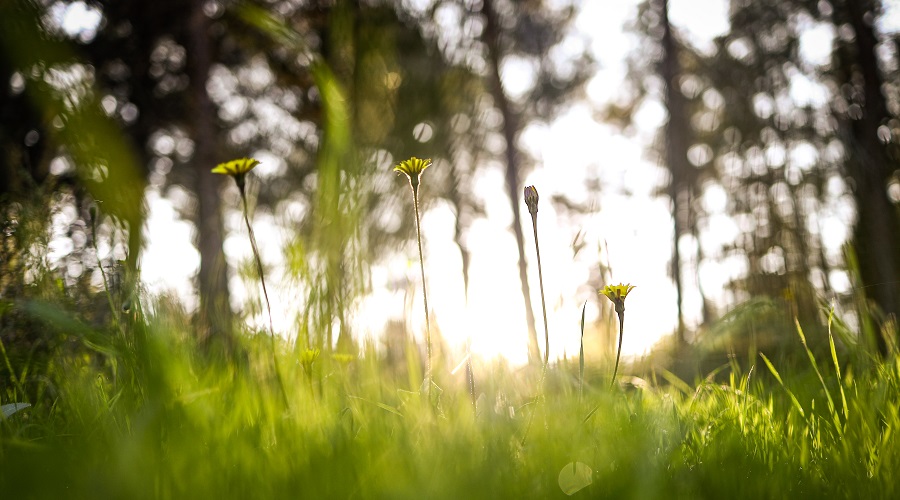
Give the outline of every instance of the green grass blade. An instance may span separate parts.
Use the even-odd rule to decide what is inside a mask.
[[[663,368],[658,370],[658,373],[671,385],[675,388],[685,394],[683,395],[689,396],[694,393],[694,390],[685,382],[675,374]]]
[[[819,380],[825,394],[829,412],[834,421],[835,427],[839,435],[843,435],[843,430],[837,413],[833,399],[816,362],[815,357],[809,348],[801,326],[798,319],[795,317],[795,325],[802,344],[812,367]]]
[[[386,404],[370,400],[365,398],[354,396],[348,396],[349,398],[359,400],[376,406],[388,412],[396,415],[401,417],[405,416],[397,409],[393,407]]]
[[[579,399],[583,398],[584,386],[584,368],[585,364],[584,353],[584,345],[583,341],[584,333],[585,318],[586,300],[583,306],[580,325],[581,333],[580,340],[579,363]]]
[[[805,413],[802,407],[792,391],[786,387],[780,375],[768,358],[766,357],[764,353],[760,352],[760,355],[772,374],[791,399],[793,405],[801,415],[805,418]]]
[[[842,412],[845,420],[849,419],[849,409],[848,407],[845,393],[843,380],[837,355],[834,340],[832,333],[832,325],[834,313],[834,305],[832,305],[829,314],[827,328],[828,326],[828,334],[830,350],[840,391],[842,407]]]

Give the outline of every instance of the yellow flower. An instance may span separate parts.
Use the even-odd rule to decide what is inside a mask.
[[[310,365],[317,360],[320,354],[320,350],[317,348],[313,348],[311,349],[305,349],[301,354],[300,358],[302,364],[306,365]]]
[[[411,186],[414,190],[417,190],[419,183],[419,175],[427,168],[432,165],[432,159],[420,159],[414,156],[407,160],[403,161],[396,165],[393,170],[397,172],[405,174],[408,178]]]
[[[214,173],[237,176],[245,174],[251,170],[260,163],[258,160],[250,158],[242,158],[218,164],[211,172]]]
[[[311,375],[313,365],[316,361],[320,354],[320,350],[318,348],[304,349],[300,356],[300,363],[303,369],[307,375]]]
[[[615,304],[616,313],[624,313],[624,302],[629,292],[635,288],[635,286],[628,284],[620,284],[618,285],[607,285],[604,289],[600,291],[600,294],[604,295]]]
[[[538,205],[539,197],[538,192],[534,186],[528,186],[524,188],[524,199],[529,211],[530,215],[535,215],[538,211]]]
[[[332,359],[337,362],[341,364],[348,364],[354,360],[355,358],[353,355],[344,353],[332,353]]]
[[[260,163],[258,160],[244,157],[219,164],[210,172],[220,174],[229,175],[234,178],[243,197],[244,187],[244,178],[247,173]]]

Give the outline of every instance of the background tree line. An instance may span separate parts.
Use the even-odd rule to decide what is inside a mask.
[[[301,336],[309,345],[328,346],[353,339],[347,317],[354,299],[368,290],[368,264],[408,243],[412,228],[402,211],[405,193],[378,184],[374,173],[412,155],[436,159],[427,183],[432,197],[445,200],[455,210],[455,237],[468,283],[467,227],[483,210],[471,187],[475,170],[490,160],[504,165],[532,358],[538,359],[519,205],[522,178],[537,163],[519,146],[520,134],[529,123],[549,120],[576,98],[595,69],[588,51],[569,54],[565,65],[552,53],[568,36],[578,5],[560,7],[540,0],[435,0],[422,9],[400,1],[78,1],[18,0],[0,6],[3,50],[0,54],[0,143],[0,197],[3,223],[0,296],[6,305],[30,294],[37,279],[56,283],[57,295],[74,304],[97,295],[97,265],[108,266],[121,284],[124,304],[140,261],[144,190],[179,187],[189,194],[182,215],[194,223],[199,254],[197,330],[203,338],[228,338],[234,323],[223,244],[228,187],[208,171],[219,161],[249,154],[263,155],[275,165],[265,181],[254,186],[258,214],[270,215],[296,235],[284,251],[287,269],[303,291],[305,313],[298,321]],[[668,112],[654,153],[668,173],[658,192],[672,203],[672,272],[679,303],[678,342],[696,341],[683,318],[683,295],[700,295],[703,325],[715,321],[725,309],[751,298],[770,297],[806,323],[822,322],[816,297],[834,295],[833,279],[849,269],[853,287],[836,297],[849,305],[862,297],[883,313],[879,332],[889,332],[900,307],[900,180],[898,176],[898,37],[877,29],[882,5],[870,0],[730,2],[730,29],[707,51],[690,45],[670,22],[667,0],[651,0],[639,6],[633,29],[643,42],[631,60],[625,95],[598,115],[629,132],[636,111],[647,101],[661,102]],[[707,262],[738,261],[741,276],[731,281],[727,297],[710,298],[697,275]],[[710,248],[703,236],[717,230],[705,196],[716,188],[728,194],[724,212],[739,230],[727,245]],[[829,250],[822,214],[838,213],[850,207],[851,243],[846,254]],[[510,97],[502,76],[503,63],[515,59],[531,67],[536,79],[522,97]],[[53,15],[79,4],[102,16],[94,31],[67,32]],[[802,47],[811,28],[827,33],[824,59],[812,61]],[[3,340],[21,341],[23,316],[11,313],[1,316]],[[65,239],[64,251],[47,257],[51,239]],[[112,249],[103,263],[96,262],[99,245]],[[883,351],[891,335],[873,335]]]
[[[141,195],[130,196],[131,224],[121,224],[114,206],[102,200],[99,225],[91,220],[90,207],[105,195],[84,180],[90,176],[69,149],[80,142],[97,143],[91,152],[101,158],[112,139],[68,127],[68,117],[87,109],[105,123],[122,130],[121,145],[130,156],[127,164],[106,167],[135,173],[131,188],[138,194],[148,187],[164,193],[173,187],[189,194],[181,215],[194,223],[200,268],[195,281],[200,301],[195,323],[202,338],[229,337],[234,309],[228,287],[229,270],[222,253],[227,186],[209,170],[219,161],[252,153],[277,164],[272,175],[256,187],[257,213],[270,214],[297,236],[284,250],[288,270],[305,292],[305,315],[298,319],[301,334],[311,345],[330,346],[348,332],[345,315],[352,300],[367,289],[367,263],[407,242],[411,229],[402,194],[374,183],[375,173],[410,155],[433,157],[437,165],[427,184],[432,196],[449,202],[456,214],[455,239],[462,257],[464,278],[468,283],[467,225],[483,211],[471,188],[474,170],[491,158],[505,164],[511,207],[517,207],[522,176],[533,164],[515,145],[524,124],[549,119],[590,74],[590,58],[582,53],[577,71],[560,72],[545,55],[561,41],[574,8],[548,8],[541,2],[433,2],[423,11],[391,2],[326,1],[220,2],[42,2],[23,0],[4,5],[7,33],[0,77],[10,83],[3,96],[3,196],[6,224],[5,297],[20,297],[32,282],[27,270],[38,257],[28,256],[30,239],[52,231],[50,212],[71,211],[60,237],[74,241],[64,260],[80,262],[80,268],[51,263],[52,273],[66,287],[96,288],[98,260],[91,249],[93,238],[127,236],[133,243],[98,265],[139,267],[140,227],[145,216]],[[533,89],[517,100],[506,96],[500,76],[502,61],[512,55],[536,66]],[[85,6],[102,17],[95,30],[67,32],[58,17],[70,8]],[[514,209],[523,294],[528,295],[521,224]],[[48,109],[42,99],[64,99],[75,92],[86,97],[62,109]],[[22,231],[26,210],[43,209],[32,231]],[[532,345],[536,350],[533,314],[528,306]],[[25,41],[25,33],[42,41],[37,47]],[[65,49],[66,57],[53,61],[50,55]],[[100,183],[112,189],[115,181],[109,178]]]
[[[663,102],[667,113],[654,152],[669,173],[659,192],[670,200],[673,215],[672,270],[679,304],[678,342],[689,340],[684,327],[683,295],[689,291],[700,294],[702,324],[715,320],[722,309],[752,298],[769,297],[784,307],[786,320],[797,316],[803,325],[825,325],[819,302],[822,297],[838,299],[851,310],[861,304],[875,307],[883,321],[870,334],[882,353],[895,336],[900,295],[900,182],[897,144],[899,103],[896,85],[898,65],[897,33],[879,33],[878,20],[883,13],[881,3],[870,1],[729,1],[730,31],[716,38],[710,50],[691,46],[670,23],[668,0],[642,2],[633,28],[647,46],[632,58],[627,96],[604,110],[603,116],[627,130],[641,105],[648,101]],[[696,276],[705,263],[735,258],[744,272],[730,283],[727,302],[714,304],[705,294]],[[716,231],[715,217],[703,197],[712,191],[728,193],[724,211],[738,229],[732,241],[720,246],[705,245],[703,235]],[[824,219],[839,213],[852,229],[843,252],[834,252],[835,238]],[[834,279],[842,280],[847,275],[851,285],[835,293]]]

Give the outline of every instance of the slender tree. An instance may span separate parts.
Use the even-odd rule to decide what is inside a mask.
[[[222,177],[211,173],[212,168],[226,158],[217,160],[218,132],[214,119],[216,111],[206,89],[213,57],[210,36],[210,19],[204,11],[204,0],[190,0],[186,38],[186,70],[189,80],[188,98],[190,105],[189,124],[195,147],[192,163],[195,170],[193,191],[197,194],[198,205],[196,221],[198,232],[197,244],[200,254],[200,266],[198,277],[200,296],[200,312],[202,323],[214,337],[230,337],[232,317],[227,280],[227,270],[222,246],[224,239],[223,219],[220,198],[222,187]]]
[[[676,288],[677,320],[676,338],[679,345],[685,342],[683,302],[683,273],[680,240],[683,235],[691,233],[691,227],[696,225],[690,219],[694,179],[687,157],[690,140],[690,127],[686,102],[679,85],[681,71],[678,47],[673,35],[669,17],[668,0],[658,0],[662,32],[661,45],[664,54],[661,58],[659,72],[665,84],[665,96],[664,101],[668,114],[668,119],[664,127],[665,149],[665,161],[669,174],[669,182],[667,193],[672,207],[673,235],[671,264],[672,276]]]
[[[482,13],[485,19],[484,39],[486,43],[490,69],[490,80],[489,87],[495,103],[502,117],[502,134],[506,143],[505,152],[505,177],[507,192],[510,201],[513,218],[512,228],[516,243],[518,268],[522,295],[524,300],[528,336],[529,358],[539,363],[540,357],[534,312],[531,302],[524,243],[524,234],[519,207],[518,194],[521,190],[521,170],[518,149],[516,142],[520,126],[519,121],[506,94],[501,77],[501,63],[505,54],[501,42],[501,26],[493,0],[483,0],[482,5]]]

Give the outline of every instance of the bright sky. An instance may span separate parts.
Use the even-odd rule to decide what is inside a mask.
[[[549,126],[526,129],[521,143],[543,165],[524,178],[525,185],[536,185],[541,195],[539,226],[551,340],[551,358],[578,353],[580,306],[588,299],[587,322],[595,321],[599,313],[591,297],[597,292],[583,286],[601,245],[608,245],[613,281],[638,285],[627,300],[627,323],[622,352],[633,355],[644,353],[663,336],[674,331],[676,319],[675,291],[668,274],[672,229],[667,202],[652,195],[660,180],[660,168],[645,161],[644,147],[650,131],[627,139],[614,129],[594,121],[590,103],[576,105]],[[485,204],[486,216],[469,227],[467,238],[472,256],[469,305],[465,305],[460,257],[452,239],[453,217],[449,206],[433,203],[423,219],[429,303],[433,308],[432,318],[451,345],[459,348],[471,334],[474,353],[485,357],[504,356],[514,363],[526,361],[526,329],[517,268],[515,241],[509,228],[512,218],[499,164],[483,168],[476,183],[476,194]],[[143,258],[144,278],[150,290],[174,290],[191,304],[197,303],[189,281],[199,266],[199,256],[190,243],[193,226],[178,219],[173,207],[183,203],[183,195],[164,200],[154,188],[147,194],[151,210],[147,228],[150,245]],[[408,252],[371,271],[374,290],[353,317],[357,334],[377,336],[389,319],[403,319],[417,338],[425,336],[417,255],[412,241]],[[614,97],[625,76],[624,58],[634,47],[634,38],[624,32],[623,25],[634,16],[637,1],[585,1],[577,21],[577,29],[588,36],[600,69],[588,86],[588,96],[596,106]],[[728,30],[725,0],[670,0],[672,21],[697,48],[708,49],[712,38]],[[564,193],[597,208],[597,213],[576,228],[559,219],[548,199],[555,193]],[[270,216],[257,218],[255,223],[265,261],[271,265],[279,260],[280,244],[287,237]],[[250,257],[250,248],[238,213],[227,217],[226,255],[233,266]],[[297,296],[276,281],[277,270],[270,275],[276,329],[290,336],[294,314],[285,298]],[[530,226],[526,227],[527,252],[533,307],[540,339],[544,337],[536,263]],[[715,298],[738,267],[726,264],[707,265],[699,271],[705,288]],[[583,182],[592,167],[604,183],[600,198],[587,200]],[[647,131],[658,125],[665,115],[662,109],[647,107],[638,116]],[[689,292],[685,299],[688,325],[697,321],[699,297]],[[570,245],[577,231],[583,230],[586,246],[575,259]],[[889,2],[884,26],[900,25],[896,2]],[[704,201],[712,207],[724,206],[725,192],[713,190]],[[243,284],[236,279],[231,283],[235,305],[247,295]],[[712,224],[719,224],[716,234],[734,233],[733,222],[713,219]],[[530,217],[520,199],[521,220],[530,225]],[[428,196],[426,171],[421,196]],[[405,189],[405,179],[396,179],[397,189]],[[515,73],[515,63],[504,69]]]

